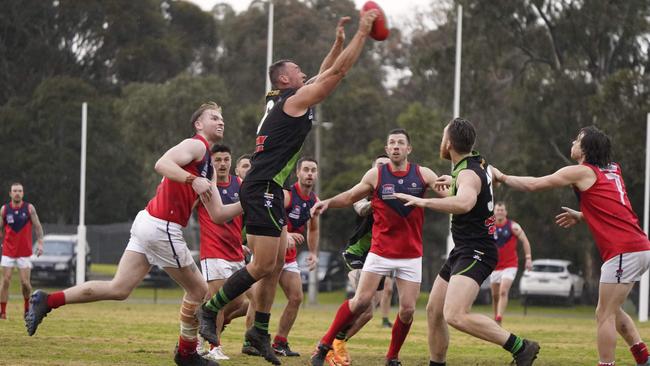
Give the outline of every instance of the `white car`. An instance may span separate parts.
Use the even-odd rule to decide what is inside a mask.
[[[577,272],[571,262],[566,260],[552,259],[537,259],[532,262],[532,270],[524,272],[519,283],[519,291],[524,301],[532,297],[559,297],[564,298],[566,303],[570,305],[574,303],[575,299],[581,298],[584,288],[584,280],[579,272]]]

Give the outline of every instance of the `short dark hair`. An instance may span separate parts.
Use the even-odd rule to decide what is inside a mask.
[[[243,154],[236,160],[236,164],[237,166],[240,162],[242,160],[246,159],[251,160],[252,156],[252,154]]]
[[[391,130],[390,130],[387,136],[387,137],[394,134],[402,134],[406,136],[407,140],[407,141],[410,145],[410,137],[406,130],[402,128],[396,128]]]
[[[19,185],[23,187],[24,188],[23,184],[21,182],[15,181],[17,182],[13,182],[10,186],[10,188],[14,186],[18,186]]]
[[[300,170],[303,163],[306,162],[314,162],[318,167],[318,163],[314,158],[308,157],[303,157],[299,159],[296,165],[296,170]]]
[[[221,152],[226,152],[232,155],[231,150],[227,145],[220,144],[216,144],[212,146],[211,150],[211,154],[213,154]]]
[[[470,121],[462,118],[455,118],[449,123],[447,131],[450,143],[456,152],[462,154],[471,152],[476,139],[476,132],[474,127]]]
[[[384,158],[390,158],[387,154],[384,153],[377,155],[374,159],[375,162],[377,159]]]
[[[273,88],[277,88],[277,85],[278,79],[284,67],[287,63],[294,62],[291,60],[287,59],[283,59],[275,62],[270,66],[268,71],[270,80]]]
[[[205,111],[211,109],[217,110],[220,114],[222,110],[222,108],[216,102],[210,101],[209,102],[203,103],[198,109],[193,112],[190,120],[191,124],[193,130],[195,130],[195,123],[198,119],[203,113]]]
[[[503,201],[496,201],[495,203],[495,207],[498,206],[502,206],[506,207],[506,203]]]
[[[610,164],[612,160],[611,141],[609,137],[595,126],[589,126],[581,129],[579,134],[582,134],[580,145],[585,157],[584,161],[590,164],[600,167],[605,167]]]

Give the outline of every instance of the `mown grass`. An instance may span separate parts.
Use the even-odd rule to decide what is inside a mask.
[[[8,320],[0,322],[0,365],[171,365],[174,345],[178,336],[178,300],[182,291],[176,288],[158,290],[158,299],[166,299],[154,305],[151,288],[140,287],[127,302],[106,302],[65,306],[50,313],[33,337],[27,337],[21,315],[22,305],[17,284],[14,279],[11,290],[13,295],[8,306]],[[598,359],[595,349],[595,326],[592,307],[581,306],[572,308],[552,307],[529,307],[527,317],[520,306],[513,302],[503,325],[512,332],[538,340],[543,347],[536,365],[594,365]],[[283,365],[305,365],[315,344],[326,330],[343,296],[339,291],[319,296],[320,305],[304,307],[290,336],[292,348],[302,353],[303,357],[283,359]],[[499,347],[451,330],[451,343],[448,355],[448,365],[508,365],[510,356]],[[374,319],[349,343],[354,365],[370,366],[383,364],[390,337],[390,329],[381,328],[379,319]],[[419,307],[416,313],[416,320],[401,352],[403,365],[428,365],[428,356],[424,308]],[[223,335],[224,350],[231,357],[231,361],[222,361],[221,365],[267,365],[262,359],[239,355],[244,329],[243,321],[238,319],[231,324]],[[633,365],[633,361],[623,341],[619,340],[617,365]],[[273,310],[270,329],[276,329],[279,315],[286,300],[279,294]],[[650,339],[650,324],[641,324],[640,328],[642,335]],[[492,309],[487,306],[476,306],[476,311],[488,314]],[[391,311],[394,318],[396,309]]]

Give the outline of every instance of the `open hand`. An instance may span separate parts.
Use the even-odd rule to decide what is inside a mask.
[[[575,225],[582,220],[582,213],[576,210],[566,207],[561,207],[565,212],[559,213],[561,214],[556,215],[556,224],[564,228],[569,228]]]
[[[402,201],[403,201],[405,206],[411,206],[424,207],[425,205],[425,201],[421,198],[406,194],[402,193],[394,193],[394,196],[398,199]]]

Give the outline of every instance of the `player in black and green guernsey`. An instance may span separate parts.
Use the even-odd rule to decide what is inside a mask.
[[[269,69],[269,76],[274,89],[267,94],[266,111],[257,129],[256,148],[251,161],[252,167],[240,188],[240,200],[244,213],[248,242],[253,249],[253,260],[245,267],[231,276],[216,295],[204,304],[199,312],[200,326],[199,332],[206,340],[217,343],[215,320],[218,312],[230,301],[246,291],[254,283],[260,281],[259,290],[255,292],[255,323],[246,333],[246,338],[266,360],[274,364],[281,364],[271,347],[268,326],[271,310],[279,275],[283,267],[287,239],[286,216],[282,186],[296,163],[306,136],[311,129],[313,116],[312,107],[321,102],[334,90],[359,57],[374,21],[378,15],[377,9],[362,13],[357,32],[345,49],[335,43],[322,65],[321,71],[310,84],[305,85],[305,75],[296,63],[286,60],[276,61]]]
[[[476,139],[475,129],[469,121],[457,117],[445,127],[440,149],[441,158],[451,160],[453,164],[452,176],[439,177],[438,183],[444,187],[450,187],[449,197],[426,199],[396,192],[395,196],[404,201],[406,206],[424,207],[438,211],[452,214],[452,236],[455,246],[434,282],[427,306],[427,318],[429,333],[430,366],[445,365],[446,353],[449,342],[448,324],[457,329],[478,338],[500,345],[512,354],[516,365],[532,365],[540,348],[536,342],[523,339],[503,329],[492,319],[484,315],[469,312],[479,290],[481,283],[490,275],[497,263],[498,255],[495,238],[495,218],[493,212],[492,172],[484,158],[479,153],[472,150]]]

